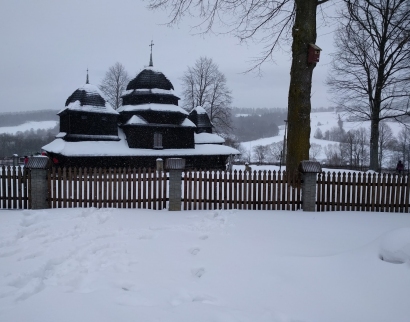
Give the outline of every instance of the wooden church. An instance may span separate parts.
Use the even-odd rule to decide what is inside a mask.
[[[213,127],[208,115],[202,107],[198,106],[189,113],[177,105],[179,98],[173,94],[174,88],[172,84],[164,74],[153,67],[151,51],[149,66],[145,68],[133,79],[129,83],[122,96],[123,104],[116,112],[105,100],[102,94],[96,86],[89,84],[88,72],[85,85],[77,89],[67,100],[65,106],[58,114],[60,118],[60,132],[52,142],[43,147],[56,166],[107,167],[155,167],[157,158],[165,159],[170,158],[185,158],[186,168],[209,169],[225,169],[227,158],[231,155],[240,154],[236,149],[223,145],[224,139],[216,134],[212,133]]]

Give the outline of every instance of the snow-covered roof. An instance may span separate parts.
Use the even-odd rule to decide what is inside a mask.
[[[205,109],[200,106],[197,106],[197,107],[191,110],[189,114],[189,117],[192,122],[199,128],[207,128],[212,129],[213,126],[207,113]]]
[[[130,105],[125,105],[121,106],[118,110],[118,112],[130,112],[143,111],[150,110],[148,111],[168,112],[178,112],[188,116],[188,112],[176,105],[170,104],[146,103],[148,104]]]
[[[160,157],[173,156],[212,155],[224,155],[239,154],[240,152],[232,147],[214,144],[203,144],[195,145],[195,148],[191,149],[164,149],[160,150],[150,149],[143,149],[129,148],[123,132],[119,128],[119,133],[120,141],[90,141],[68,142],[60,138],[57,138],[50,143],[42,147],[42,149],[48,152],[74,157],[97,156],[156,156]]]
[[[140,72],[134,79],[130,81],[126,88],[127,90],[138,89],[155,89],[153,88],[168,90],[174,89],[173,85],[165,75],[161,72],[156,70],[151,67],[147,67]]]
[[[198,106],[193,109],[194,110],[199,114],[207,114],[206,110],[201,106]]]
[[[136,89],[126,90],[122,92],[123,97],[124,96],[133,93],[141,93],[141,94],[145,93],[160,94],[166,94],[173,95],[174,91],[172,89],[170,90],[154,88],[152,89],[147,89],[143,88],[145,89]]]
[[[102,96],[103,96],[102,92],[100,90],[96,85],[90,84],[85,84],[77,89],[82,90],[83,90],[91,94],[94,93],[94,94],[98,94]]]
[[[66,106],[73,102],[77,101],[77,100],[81,102],[81,105],[105,106],[105,101],[103,97],[104,96],[97,86],[87,83],[80,87],[71,94],[66,101]]]
[[[221,144],[225,142],[225,141],[223,138],[216,134],[208,133],[198,133],[200,134],[195,133],[194,135],[194,139],[196,144],[208,144],[206,143],[213,144]]]
[[[147,121],[145,120],[141,117],[136,115],[133,115],[126,123],[127,125],[138,124],[147,124]]]
[[[196,125],[191,121],[187,118],[180,124],[180,125],[184,127],[196,127]]]
[[[119,137],[115,135],[104,135],[86,134],[69,134],[65,136],[66,140],[68,138],[72,139],[90,141],[94,141],[98,140],[103,141],[112,141],[119,140]]]
[[[92,113],[116,114],[120,114],[112,108],[109,104],[104,105],[106,106],[85,105],[81,105],[80,101],[76,100],[65,107],[56,114],[59,114],[66,110],[77,111]]]

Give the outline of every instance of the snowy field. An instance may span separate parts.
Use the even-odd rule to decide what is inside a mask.
[[[370,131],[370,121],[358,122],[350,122],[346,121],[346,117],[342,114],[334,112],[313,112],[311,115],[311,127],[310,144],[314,143],[319,145],[322,147],[321,151],[316,158],[320,161],[326,159],[324,148],[330,145],[339,144],[339,142],[319,139],[314,138],[314,135],[319,127],[323,134],[327,131],[335,127],[338,127],[338,120],[339,114],[343,122],[343,129],[347,132],[350,130],[357,130],[360,128],[364,128]],[[285,131],[285,126],[279,126],[279,134],[273,137],[263,138],[256,140],[244,142],[240,143],[245,150],[252,150],[253,147],[260,145],[266,146],[267,145],[278,142],[283,142]],[[399,133],[404,127],[396,122],[387,122],[387,124],[392,130],[394,137],[397,137]]]
[[[0,134],[10,134],[14,135],[20,132],[28,131],[32,129],[36,131],[39,129],[51,129],[55,127],[59,122],[57,121],[42,121],[36,122],[32,121],[34,122],[29,122],[16,126],[4,127],[0,127]]]
[[[188,211],[176,212],[143,210],[79,208],[72,209],[0,211],[0,322],[57,322],[108,321],[231,322],[409,322],[410,316],[410,214],[349,212],[317,213],[274,211]]]

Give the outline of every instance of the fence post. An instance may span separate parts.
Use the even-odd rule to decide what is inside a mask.
[[[181,177],[182,179],[182,171],[185,167],[185,159],[179,158],[167,158],[166,161],[166,167],[169,171],[169,211],[181,211],[181,204],[182,188],[181,186],[182,182]]]
[[[29,160],[26,166],[29,170],[31,174],[31,195],[28,197],[31,201],[31,209],[44,209],[49,208],[48,195],[49,197],[48,184],[48,180],[47,175],[51,164],[49,158],[45,156],[34,156],[29,158]]]
[[[163,171],[163,159],[161,158],[157,158],[156,161],[156,170],[159,171]]]
[[[18,165],[19,161],[19,156],[17,154],[13,154],[13,166],[18,166],[19,164]]]
[[[299,170],[302,174],[302,207],[303,211],[309,211],[314,212],[316,207],[316,185],[317,173],[322,172],[321,167],[319,162],[314,161],[304,160],[299,164]]]

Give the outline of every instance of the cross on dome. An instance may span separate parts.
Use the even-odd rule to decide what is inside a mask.
[[[153,67],[152,52],[152,48],[154,44],[152,40],[151,39],[151,44],[149,45],[151,48],[150,59],[149,66],[152,67]]]

